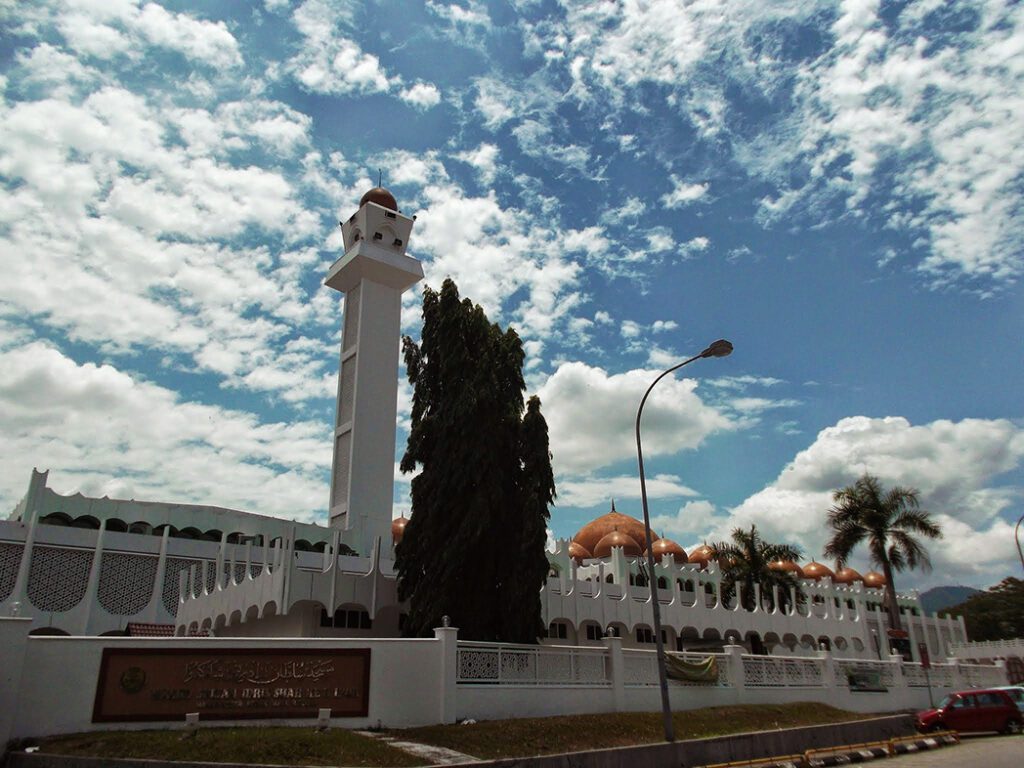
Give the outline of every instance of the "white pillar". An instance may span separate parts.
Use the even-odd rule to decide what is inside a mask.
[[[625,707],[624,674],[624,659],[622,651],[623,641],[621,637],[607,635],[602,639],[607,650],[609,661],[609,671],[612,690],[614,711],[619,712],[624,711]]]
[[[348,532],[344,540],[365,557],[376,539],[389,540],[392,513],[396,432],[398,360],[402,293],[424,277],[420,262],[404,254],[413,220],[373,201],[384,197],[371,198],[373,191],[365,196],[358,211],[342,225],[346,252],[331,268],[324,284],[346,294],[344,328],[340,359],[329,510],[330,524]],[[378,190],[392,200],[390,193]]]
[[[441,658],[441,675],[439,697],[439,722],[446,724],[456,722],[457,702],[458,644],[458,628],[444,626],[434,628],[435,638],[439,641]]]

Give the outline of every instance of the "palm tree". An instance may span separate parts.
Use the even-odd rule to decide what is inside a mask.
[[[933,539],[942,538],[941,528],[932,521],[928,512],[919,508],[917,489],[895,486],[885,492],[877,477],[865,473],[855,484],[833,492],[834,506],[828,511],[828,522],[834,533],[824,548],[824,556],[835,560],[838,568],[844,567],[852,551],[862,542],[866,543],[872,566],[881,569],[885,578],[885,601],[890,620],[890,629],[901,630],[901,626],[892,573],[917,568],[927,571],[931,568],[929,555],[914,534]]]
[[[738,527],[731,532],[732,542],[715,542],[709,545],[714,552],[723,574],[722,585],[722,600],[731,600],[738,585],[742,587],[740,599],[745,610],[752,611],[755,607],[755,584],[760,586],[763,597],[774,607],[773,588],[779,587],[780,602],[786,604],[790,590],[795,590],[799,600],[800,594],[799,582],[791,572],[772,568],[771,563],[781,561],[797,561],[801,556],[800,548],[786,544],[774,544],[763,541],[755,525],[748,530]]]

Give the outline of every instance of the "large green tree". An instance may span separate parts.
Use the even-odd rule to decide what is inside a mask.
[[[983,592],[973,595],[964,602],[949,609],[948,614],[952,616],[963,616],[967,632],[968,638],[973,641],[1003,640],[1024,637],[1024,581],[1014,577],[1007,577],[1003,581]]]
[[[825,557],[835,560],[838,568],[844,567],[854,549],[862,543],[866,544],[872,566],[881,569],[886,580],[885,599],[891,630],[902,630],[894,583],[894,573],[916,568],[930,570],[930,556],[917,536],[933,539],[942,538],[941,529],[931,518],[928,512],[919,508],[918,490],[897,485],[885,492],[878,478],[866,473],[852,485],[833,492],[833,504],[827,519],[833,534],[824,549]]]
[[[740,590],[740,602],[746,610],[751,611],[755,608],[755,584],[760,586],[762,598],[770,606],[774,607],[773,590],[777,586],[781,604],[788,605],[791,589],[798,597],[802,595],[798,579],[790,572],[771,567],[772,562],[787,561],[796,562],[801,556],[800,548],[791,545],[770,543],[763,540],[755,524],[750,529],[736,528],[731,532],[731,542],[715,542],[709,545],[722,571],[722,599],[731,601],[738,586]]]
[[[411,481],[412,514],[396,553],[400,598],[411,604],[404,631],[409,636],[425,636],[447,616],[465,639],[534,643],[543,630],[539,592],[549,569],[544,549],[548,508],[555,495],[546,424],[541,413],[539,398],[531,398],[524,415],[523,349],[518,334],[490,322],[480,306],[460,297],[455,283],[448,278],[439,291],[424,289],[421,343],[403,338],[403,352],[409,379],[414,388],[410,435],[400,468],[405,473],[421,470]]]

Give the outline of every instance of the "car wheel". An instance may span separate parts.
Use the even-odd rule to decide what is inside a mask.
[[[947,730],[944,724],[940,723],[935,723],[928,728],[928,733],[933,733]]]
[[[1022,722],[1019,720],[1008,720],[1003,732],[1007,734],[1017,735],[1022,733]]]

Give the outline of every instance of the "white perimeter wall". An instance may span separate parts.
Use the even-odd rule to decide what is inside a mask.
[[[184,648],[214,651],[229,648],[292,649],[304,651],[321,648],[369,648],[371,652],[368,717],[362,718],[334,718],[333,725],[352,728],[381,725],[400,727],[451,721],[444,708],[446,703],[440,683],[445,677],[445,639],[318,639],[178,638],[156,639],[111,637],[27,637],[29,622],[0,619],[0,749],[8,739],[116,728],[141,729],[161,727],[161,723],[91,723],[91,719],[103,648]],[[279,724],[310,725],[316,717],[305,720],[274,720]],[[252,724],[263,721],[238,721],[218,720],[210,725]]]

